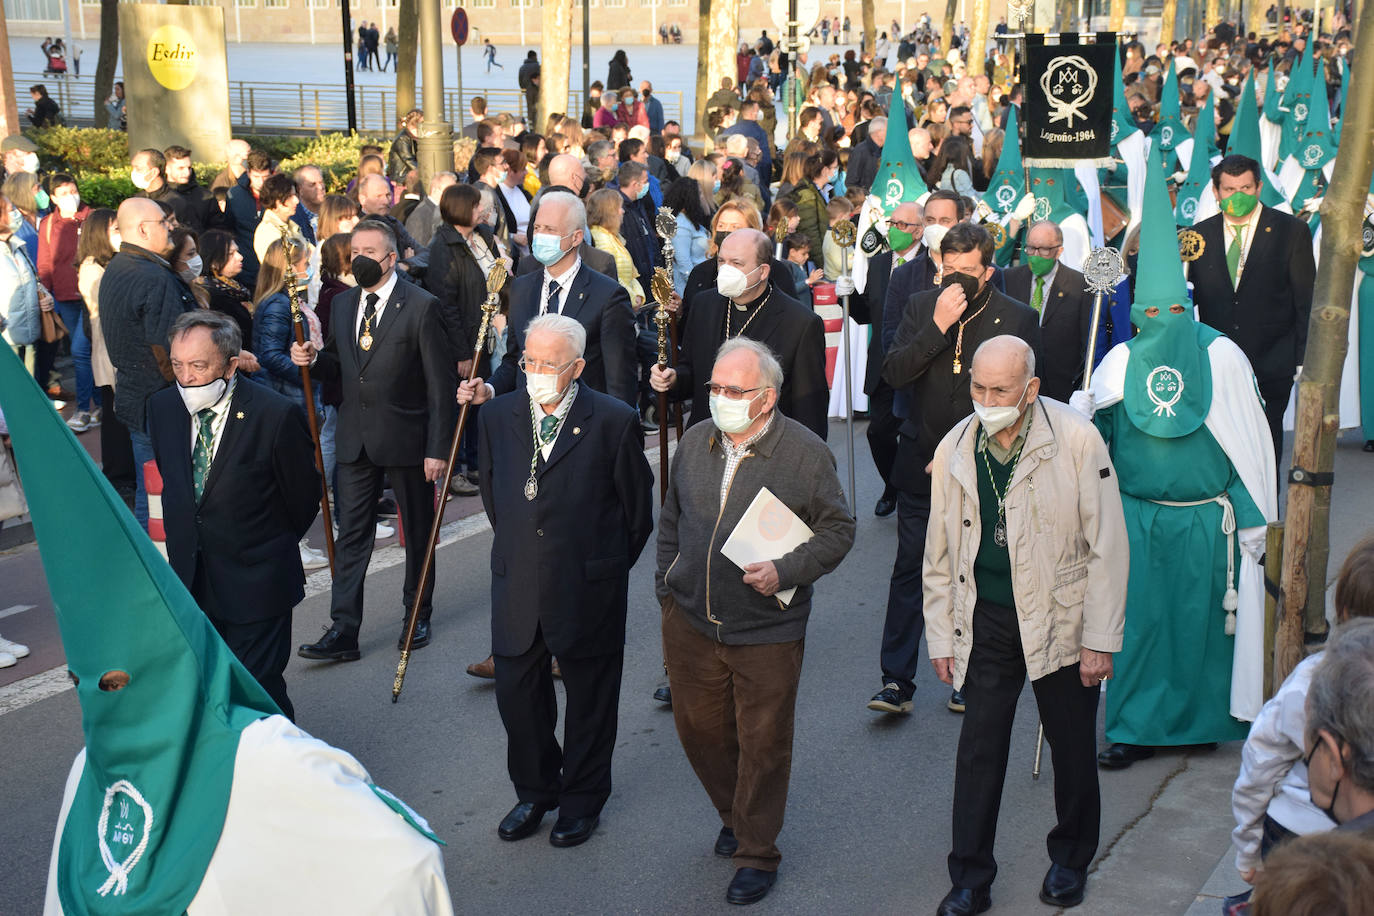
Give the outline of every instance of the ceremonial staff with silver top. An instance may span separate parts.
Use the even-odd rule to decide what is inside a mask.
[[[478,374],[482,353],[490,350],[487,338],[492,319],[498,309],[500,293],[507,280],[508,275],[504,262],[499,260],[492,265],[487,277],[487,296],[481,307],[482,316],[474,344],[474,355],[470,365],[467,381],[472,381]],[[422,591],[417,591],[408,615],[402,641],[401,650],[392,690],[393,703],[397,702],[402,691],[422,602]],[[453,434],[439,493],[447,493],[457,459],[462,435],[469,416],[471,402],[462,403]],[[445,501],[441,497],[431,528],[423,561],[420,580],[425,582],[430,574],[442,524]],[[537,485],[533,473],[526,485],[526,498],[532,500],[537,493]]]
[[[335,544],[329,497],[329,483],[324,464],[310,366],[299,366],[306,414],[314,447],[316,465],[320,473],[321,487],[321,509],[329,568],[332,576],[335,566]],[[305,315],[301,308],[294,264],[300,255],[297,249],[300,245],[298,238],[283,228],[282,233],[283,254],[285,259],[286,285],[296,343],[303,346],[308,336]]]
[[[670,329],[675,323],[675,317],[669,308],[672,302],[674,291],[672,279],[675,256],[675,251],[672,240],[676,230],[676,222],[673,212],[665,207],[659,207],[655,219],[655,228],[663,243],[662,248],[665,265],[655,268],[651,283],[651,293],[658,306],[653,317],[657,330],[657,364],[661,369],[669,366],[669,346],[676,350],[676,333],[670,334]],[[667,391],[658,391],[657,396],[658,424],[660,455],[660,503],[666,498],[669,476],[668,431],[667,419],[669,407]],[[681,437],[681,427],[677,431]]]
[[[848,496],[851,515],[856,515],[855,458],[853,423],[853,378],[850,323],[851,307],[850,299],[853,283],[850,273],[850,253],[856,238],[856,225],[847,219],[839,222],[832,228],[832,235],[841,252],[841,276],[837,288],[837,293],[843,287],[841,299],[843,313],[842,326],[842,351],[848,471]]]

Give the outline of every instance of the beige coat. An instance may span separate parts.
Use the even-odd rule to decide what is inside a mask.
[[[1129,546],[1115,472],[1105,444],[1093,424],[1062,403],[1042,397],[1033,402],[1034,419],[1008,488],[1006,511],[1013,585],[1028,677],[1033,681],[1079,661],[1082,648],[1114,653],[1121,649],[1127,584]],[[924,612],[930,657],[954,657],[953,686],[962,688],[973,643],[973,611],[977,596],[973,567],[982,537],[975,451],[979,427],[972,415],[947,434],[936,450],[932,470],[931,514],[924,556]]]

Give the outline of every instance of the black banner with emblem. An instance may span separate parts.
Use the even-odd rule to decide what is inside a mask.
[[[1099,41],[1091,44],[1077,42],[1078,35],[1061,35],[1063,43],[1051,45],[1034,40],[1037,36],[1027,36],[1025,82],[1026,134],[1022,152],[1027,167],[1069,168],[1086,161],[1105,167],[1112,163],[1110,146],[1115,67],[1112,56],[1116,51],[1115,36],[1099,35]]]

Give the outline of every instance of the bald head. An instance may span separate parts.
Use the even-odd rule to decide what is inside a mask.
[[[723,263],[729,263],[743,270],[747,273],[768,261],[772,252],[772,244],[767,236],[759,230],[748,228],[734,231],[725,239],[720,248],[719,260]]]
[[[1037,254],[1050,257],[1057,257],[1063,244],[1063,236],[1062,229],[1054,222],[1046,220],[1033,223],[1028,231],[1027,242],[1027,247],[1040,249]],[[1049,249],[1055,249],[1052,254],[1045,253]]]
[[[357,187],[359,203],[365,215],[378,216],[387,213],[391,205],[391,190],[390,185],[384,176],[375,173],[367,175],[360,179]]]
[[[231,174],[237,177],[244,171],[245,163],[250,151],[250,146],[246,141],[239,139],[231,139],[226,146],[226,154],[227,166]]]
[[[1034,351],[1026,341],[1013,335],[998,335],[987,340],[977,348],[974,355],[972,373],[976,377],[987,376],[981,379],[986,387],[995,388],[999,381],[1013,384],[1017,395],[1035,376],[1035,360]]]
[[[167,222],[167,218],[159,204],[149,198],[127,198],[119,206],[116,217],[117,226],[122,240],[160,255],[170,252],[170,232]]]
[[[550,160],[548,168],[549,179],[551,184],[569,188],[578,193],[585,182],[585,170],[580,159],[573,155],[564,153],[556,156]]]

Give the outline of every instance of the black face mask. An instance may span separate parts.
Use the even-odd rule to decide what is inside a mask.
[[[951,271],[942,278],[941,289],[956,285],[961,286],[967,299],[970,303],[980,291],[980,285],[977,279],[966,274],[955,271]]]
[[[351,272],[358,285],[365,288],[374,286],[382,280],[385,273],[379,261],[365,255],[357,255],[351,261]]]
[[[714,235],[713,239],[718,250],[719,249],[730,233],[722,231],[717,231]]]

